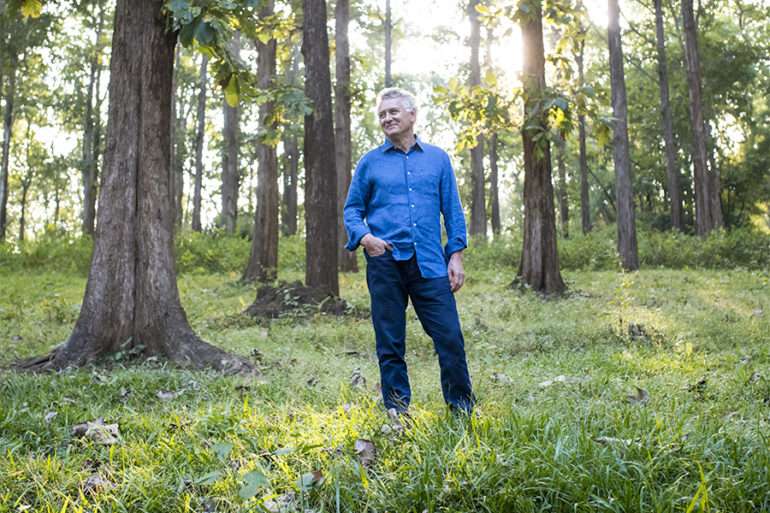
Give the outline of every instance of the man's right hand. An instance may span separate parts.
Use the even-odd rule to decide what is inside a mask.
[[[384,254],[386,250],[392,250],[392,246],[385,241],[368,233],[362,238],[360,242],[370,257],[376,257]]]

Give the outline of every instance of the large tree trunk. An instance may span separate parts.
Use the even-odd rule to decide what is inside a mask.
[[[635,270],[639,268],[633,197],[632,174],[629,150],[627,119],[627,104],[619,15],[618,0],[608,0],[608,42],[610,58],[611,90],[614,122],[613,123],[613,156],[616,180],[617,228],[617,247],[623,268],[627,270]]]
[[[385,71],[384,84],[386,88],[393,85],[391,68],[392,64],[392,34],[393,28],[392,19],[391,0],[386,0],[385,21],[384,27],[385,49]]]
[[[682,218],[682,202],[679,181],[679,172],[676,159],[676,151],[673,134],[673,126],[671,108],[669,98],[669,90],[667,60],[665,47],[664,24],[662,9],[662,0],[654,0],[656,27],[657,58],[659,81],[661,121],[663,126],[663,133],[666,157],[667,183],[667,188],[670,204],[670,211],[672,228],[681,231],[683,227]]]
[[[335,100],[335,141],[337,176],[338,211],[337,215],[338,225],[338,254],[340,271],[349,272],[357,272],[357,262],[356,253],[345,250],[346,236],[343,219],[343,207],[351,179],[352,152],[351,133],[351,107],[350,78],[351,68],[348,29],[350,14],[349,0],[337,0],[335,11],[335,53],[336,75]]]
[[[276,149],[262,140],[257,143],[258,172],[257,181],[257,197],[254,227],[250,257],[242,279],[247,282],[257,280],[263,282],[275,280],[277,274],[278,258],[279,208],[278,171]],[[276,71],[276,40],[272,39],[265,44],[257,40],[258,62],[258,88],[266,90],[272,87]],[[259,117],[262,128],[267,131],[275,131],[277,127],[272,117],[274,108],[273,102],[266,102],[259,106]],[[260,12],[260,17],[265,18],[272,16],[274,7],[273,0],[266,0]]]
[[[695,210],[695,226],[697,235],[705,235],[714,229],[721,226],[721,209],[716,202],[712,201],[712,195],[719,197],[719,191],[712,193],[711,189],[718,184],[709,174],[707,163],[706,132],[701,95],[701,86],[699,56],[697,44],[697,27],[693,12],[693,0],[682,0],[681,6],[685,40],[685,50],[693,142],[692,155],[694,174]]]
[[[202,231],[201,215],[202,197],[203,163],[203,151],[205,131],[205,120],[207,80],[208,57],[204,54],[201,59],[199,78],[199,91],[197,111],[197,125],[195,141],[195,170],[192,221],[192,231]]]
[[[484,172],[483,163],[484,149],[483,138],[479,135],[476,139],[476,144],[470,151],[472,192],[471,201],[471,217],[469,231],[470,235],[485,240],[487,228]],[[476,10],[479,0],[471,0],[468,5],[468,14],[471,26],[470,44],[471,50],[469,85],[472,88],[481,85],[481,77],[479,53],[480,49],[480,24],[479,15]]]
[[[560,216],[560,222],[562,237],[569,238],[569,211],[565,157],[566,147],[566,142],[563,136],[560,136],[557,145],[557,160],[558,190],[557,194]]]
[[[335,295],[339,294],[337,255],[337,187],[334,136],[331,100],[331,82],[329,68],[329,51],[326,27],[326,0],[303,0],[305,21],[303,28],[302,52],[305,60],[305,94],[314,104],[313,111],[305,116],[304,158],[306,185],[305,196],[306,240],[306,286],[319,288]]]
[[[240,174],[239,169],[239,156],[240,134],[239,126],[240,116],[240,106],[231,107],[227,102],[223,100],[223,114],[224,118],[223,135],[222,180],[221,192],[222,208],[222,221],[226,232],[231,234],[235,232],[237,217],[237,203],[239,191]],[[240,56],[240,34],[236,33],[231,43],[233,55]]]
[[[14,117],[14,103],[16,91],[16,71],[18,64],[17,56],[12,51],[9,57],[9,65],[10,71],[8,75],[8,82],[5,93],[5,106],[3,118],[3,127],[2,158],[0,162],[0,244],[4,241],[6,236],[7,220],[8,180],[10,153],[10,146]]]
[[[525,169],[523,202],[524,206],[523,247],[518,274],[519,279],[534,290],[548,295],[561,293],[566,287],[560,273],[555,222],[550,147],[547,138],[533,139],[538,132],[529,127],[536,125],[541,130],[546,130],[546,122],[540,104],[545,87],[545,66],[541,3],[522,0],[531,8],[527,17],[521,21],[523,56],[522,81],[525,104],[524,122],[522,130]]]
[[[97,137],[97,130],[98,118],[95,114],[95,110],[99,108],[99,102],[95,100],[99,93],[98,89],[100,81],[101,65],[100,41],[104,23],[104,9],[96,5],[99,10],[93,49],[90,62],[89,80],[87,88],[86,108],[84,121],[82,174],[83,188],[82,234],[93,237],[96,211],[98,142]]]
[[[283,173],[283,179],[282,222],[282,233],[288,236],[295,235],[298,229],[297,222],[298,214],[297,210],[299,159],[299,153],[298,144],[296,136],[290,134],[285,137],[283,142],[285,154],[284,162],[285,166]]]
[[[167,29],[168,23],[162,14],[163,0],[117,0],[110,71],[109,115],[103,181],[100,191],[98,215],[91,267],[79,317],[69,340],[46,357],[27,360],[20,365],[29,368],[58,369],[86,364],[119,351],[133,351],[165,357],[178,364],[191,367],[210,367],[230,371],[250,369],[248,363],[200,340],[192,331],[180,303],[176,280],[173,246],[173,215],[169,193],[169,141],[171,88],[175,34]]]
[[[590,232],[592,228],[590,212],[590,204],[587,155],[586,142],[586,129],[585,116],[581,110],[578,114],[579,161],[580,175],[580,195],[581,217],[581,228],[584,235]],[[585,82],[584,77],[584,58],[585,40],[581,39],[576,55],[578,70],[579,87],[582,88]]]
[[[496,133],[493,133],[489,140],[489,144],[490,178],[489,176],[490,186],[491,220],[492,230],[495,236],[499,236],[501,232],[501,225],[499,199],[499,182],[498,159],[498,138]]]

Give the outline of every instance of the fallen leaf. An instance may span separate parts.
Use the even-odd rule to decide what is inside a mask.
[[[702,394],[705,390],[707,383],[707,378],[703,377],[697,382],[688,386],[688,391],[697,393]]]
[[[288,493],[269,498],[263,500],[262,505],[265,509],[271,513],[286,513],[295,509],[296,495],[293,491]]]
[[[100,476],[98,473],[94,473],[87,478],[83,485],[83,491],[86,493],[94,493],[98,491],[111,488],[114,484]]]
[[[633,445],[639,445],[639,443],[629,439],[623,439],[612,437],[601,436],[593,439],[594,441],[603,445],[622,445],[626,447]]]
[[[103,418],[99,418],[94,421],[78,424],[72,427],[72,436],[77,438],[84,437],[88,438],[101,445],[111,445],[120,441],[119,427],[117,423],[113,424],[105,424]]]
[[[359,460],[364,467],[370,466],[375,461],[376,449],[374,444],[372,441],[364,439],[359,439],[355,441],[354,448]]]
[[[351,377],[351,386],[357,388],[364,388],[366,385],[366,378],[362,374],[360,368],[356,367],[352,372]]]
[[[259,471],[255,470],[244,475],[242,479],[243,481],[242,485],[239,491],[239,496],[244,499],[248,499],[256,495],[260,487],[267,485],[268,481],[267,477]]]
[[[763,308],[753,309],[752,315],[755,317],[762,317],[764,314]]]
[[[125,387],[122,387],[119,392],[119,397],[122,399],[126,399],[132,393],[131,390]]]
[[[574,376],[559,375],[554,378],[539,383],[538,387],[545,388],[551,386],[558,383],[563,384],[578,384],[590,381],[590,376],[584,376],[580,377]]]
[[[649,395],[648,391],[640,387],[636,386],[636,393],[627,395],[627,400],[632,403],[637,404],[646,404],[649,400]]]
[[[53,419],[58,415],[58,412],[54,411],[50,411],[45,415],[44,419],[46,423],[46,424],[50,424]]]
[[[316,471],[309,472],[302,475],[298,480],[297,484],[302,490],[307,491],[312,488],[322,485],[325,479],[320,471],[316,470]]]
[[[755,384],[759,382],[762,378],[762,375],[757,371],[755,371],[750,377],[748,380],[748,384]]]
[[[306,385],[309,387],[313,387],[317,385],[319,382],[319,378],[315,376],[312,376],[306,381]]]
[[[167,401],[173,400],[177,398],[183,394],[185,390],[180,390],[175,392],[167,391],[159,391],[155,394],[160,400]]]
[[[491,376],[492,381],[498,383],[505,385],[508,385],[513,383],[512,379],[510,377],[503,373],[499,372],[494,372]]]

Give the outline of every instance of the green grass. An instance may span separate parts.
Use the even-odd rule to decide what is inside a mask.
[[[387,420],[377,400],[378,375],[370,321],[364,319],[284,318],[260,326],[238,315],[255,296],[254,288],[236,284],[237,274],[187,273],[178,279],[183,302],[193,327],[207,340],[241,354],[261,351],[262,376],[247,378],[170,369],[160,364],[82,370],[54,375],[31,375],[0,371],[0,512],[125,511],[261,511],[260,504],[293,491],[288,511],[407,512],[469,511],[755,512],[770,510],[770,354],[770,274],[761,270],[647,270],[637,273],[566,271],[571,293],[561,300],[547,300],[507,289],[513,268],[477,268],[469,257],[467,286],[457,295],[480,414],[469,421],[449,416],[441,399],[435,355],[410,308],[408,331],[408,360],[412,382],[414,426],[403,435],[382,431]],[[0,273],[0,364],[43,352],[66,338],[77,315],[85,281],[80,272]],[[70,436],[72,425],[100,418],[119,425],[121,442],[110,447]],[[368,306],[364,275],[342,275],[342,294],[357,306]],[[378,451],[369,468],[359,465],[354,446],[356,439],[372,439]],[[249,499],[240,498],[244,477],[265,476]],[[301,486],[302,475],[319,470],[325,479],[319,486]],[[650,393],[646,405],[627,400],[637,385]],[[350,374],[357,367],[367,379],[366,388],[350,387]],[[95,473],[110,484],[86,493],[87,479]],[[539,384],[561,375],[576,379],[574,383]],[[159,391],[182,392],[175,400],[159,400]],[[302,278],[296,269],[281,278]]]

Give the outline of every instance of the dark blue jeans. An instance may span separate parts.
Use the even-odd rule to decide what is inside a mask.
[[[442,392],[446,403],[453,409],[470,413],[474,400],[465,356],[464,343],[454,297],[447,277],[428,279],[422,277],[415,256],[407,261],[395,261],[389,252],[377,257],[367,257],[367,282],[371,298],[372,319],[376,337],[376,347],[380,370],[382,391],[385,407],[405,411],[410,403],[411,393],[405,359],[406,318],[405,313],[409,297],[426,333],[432,338],[440,366]]]

